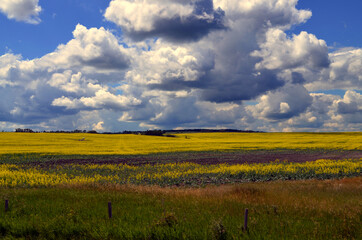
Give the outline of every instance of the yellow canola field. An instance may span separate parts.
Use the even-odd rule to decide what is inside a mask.
[[[104,165],[96,165],[92,164],[80,165],[75,164],[71,165],[59,166],[55,169],[51,170],[47,170],[39,168],[29,168],[25,169],[19,166],[10,164],[4,164],[0,165],[0,187],[24,187],[53,186],[67,184],[93,184],[97,183],[159,184],[173,184],[183,182],[184,180],[199,179],[206,176],[216,179],[216,182],[228,179],[247,181],[251,180],[286,179],[331,178],[332,177],[357,176],[361,175],[362,163],[362,158],[358,160],[319,160],[311,162],[299,163],[246,164],[230,165],[225,164],[211,165],[201,165],[193,163],[146,165],[136,166],[108,164]]]
[[[176,137],[167,137],[149,136],[129,134],[115,134],[111,135],[99,134],[72,134],[50,133],[0,133],[0,154],[25,153],[37,153],[67,155],[78,154],[86,155],[95,154],[103,155],[106,154],[144,154],[170,152],[191,151],[219,151],[226,150],[291,149],[321,149],[362,150],[362,132],[356,132],[354,133],[203,133],[175,134]]]

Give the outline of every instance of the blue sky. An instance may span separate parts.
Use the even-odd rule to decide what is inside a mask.
[[[335,0],[327,1],[299,0],[297,7],[299,8],[311,10],[313,14],[312,18],[305,23],[295,28],[295,31],[306,31],[312,33],[325,40],[329,46],[338,48],[339,47],[362,47],[362,24],[361,26],[362,16],[360,13],[360,9],[362,9],[362,1],[358,0],[351,0],[345,1]]]
[[[79,23],[88,27],[104,27],[113,29],[118,31],[114,24],[105,21],[102,13],[110,3],[106,1],[92,0],[83,1],[81,0],[66,0],[62,1],[52,0],[46,1],[38,1],[42,8],[42,10],[39,16],[42,21],[38,24],[29,24],[13,20],[9,20],[4,14],[0,15],[0,31],[8,33],[1,36],[1,52],[4,53],[10,50],[17,54],[22,54],[24,58],[32,59],[40,57],[55,50],[59,44],[66,44],[72,37],[72,33],[75,27]]]
[[[269,131],[361,131],[362,121],[361,90],[362,72],[362,24],[362,0],[338,1],[284,0],[226,0],[170,1],[165,5],[161,0],[143,1],[116,0],[110,1],[84,0],[25,0],[17,4],[7,2],[0,3],[0,96],[0,129],[11,130],[17,127],[29,127],[40,130],[64,129],[69,130],[78,128],[102,131],[115,131],[156,128],[233,128]]]

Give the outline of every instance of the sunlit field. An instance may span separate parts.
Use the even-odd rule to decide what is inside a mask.
[[[162,137],[127,134],[108,135],[98,134],[72,134],[50,133],[0,133],[0,154],[13,153],[47,153],[63,155],[76,154],[88,155],[95,154],[143,154],[169,152],[196,151],[248,150],[283,149],[292,149],[296,150],[313,149],[330,149],[351,150],[362,149],[362,133],[355,133],[207,133],[175,134],[175,137]]]
[[[0,165],[0,186],[11,187],[35,187],[54,186],[68,184],[100,184],[104,183],[119,184],[151,184],[164,186],[169,185],[186,185],[195,186],[210,183],[216,184],[237,182],[244,181],[259,181],[309,179],[313,178],[320,179],[339,178],[344,177],[359,176],[362,169],[362,158],[355,160],[319,160],[311,162],[299,163],[278,162],[266,164],[247,164],[229,165],[225,164],[207,165],[202,165],[193,163],[144,165],[136,166],[108,164],[103,165],[93,164],[84,164],[86,165],[73,164],[46,168],[42,167],[27,167],[10,164],[6,164]]]
[[[361,239],[362,195],[362,133],[201,133],[177,134],[168,137],[125,134],[110,135],[92,134],[28,133],[0,133],[0,201],[8,200],[7,212],[0,210],[0,238],[9,239],[281,239],[328,239]],[[244,229],[244,208],[249,209],[248,230]],[[107,203],[112,202],[113,212],[111,219],[107,213]]]

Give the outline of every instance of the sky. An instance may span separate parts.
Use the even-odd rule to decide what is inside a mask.
[[[83,129],[104,132],[115,132],[127,130],[206,128],[228,128],[276,132],[305,131],[313,132],[328,131],[362,131],[362,16],[360,12],[362,1],[358,0],[187,0],[114,0],[110,1],[88,0],[0,0],[0,130],[12,131],[16,128],[31,128],[38,131]]]

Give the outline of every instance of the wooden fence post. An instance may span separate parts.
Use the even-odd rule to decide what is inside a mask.
[[[244,220],[244,231],[247,231],[248,230],[247,226],[248,216],[248,210],[246,207],[245,211]]]
[[[108,214],[110,220],[112,217],[112,209],[111,202],[108,202]]]
[[[5,201],[5,211],[6,213],[9,209],[9,202],[7,198]]]

